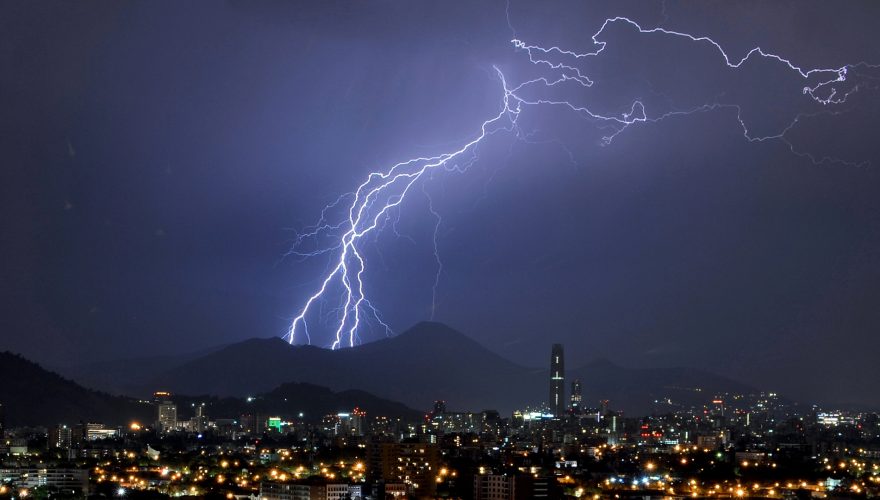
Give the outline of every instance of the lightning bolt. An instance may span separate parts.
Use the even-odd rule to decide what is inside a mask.
[[[493,67],[501,87],[500,110],[481,123],[474,135],[456,149],[433,156],[412,158],[372,173],[352,192],[344,194],[323,209],[317,223],[297,236],[289,254],[304,258],[331,253],[332,259],[318,287],[307,299],[291,322],[285,337],[290,343],[303,342],[311,343],[307,319],[318,303],[338,297],[339,306],[333,310],[332,349],[355,345],[359,342],[358,332],[364,323],[375,321],[389,335],[392,331],[365,295],[364,278],[367,264],[361,248],[365,237],[384,228],[396,210],[398,219],[401,206],[416,184],[422,181],[421,188],[428,200],[428,209],[435,221],[432,239],[437,270],[432,297],[432,316],[436,307],[437,293],[442,267],[437,241],[442,220],[424,186],[437,173],[445,171],[465,172],[478,158],[479,145],[498,132],[514,133],[519,139],[527,141],[529,136],[518,128],[518,119],[527,107],[563,107],[607,130],[600,143],[607,146],[620,134],[633,125],[655,123],[675,117],[724,109],[733,110],[744,137],[749,142],[779,141],[787,145],[790,151],[815,163],[838,162],[850,165],[854,163],[828,157],[819,157],[797,150],[785,135],[802,120],[814,116],[839,113],[828,109],[843,104],[856,92],[864,88],[876,88],[864,71],[879,67],[863,62],[832,68],[806,69],[777,54],[755,47],[739,59],[732,58],[719,43],[711,38],[657,27],[647,29],[627,17],[614,17],[605,20],[592,37],[595,51],[577,52],[555,46],[547,47],[530,44],[515,37],[511,42],[514,49],[526,56],[530,64],[547,74],[512,85],[499,68]],[[712,102],[682,110],[673,110],[651,115],[642,100],[633,100],[625,113],[605,114],[567,100],[529,97],[536,90],[547,90],[572,83],[589,90],[595,83],[582,68],[586,61],[600,57],[608,45],[603,36],[611,25],[621,25],[642,36],[654,35],[679,39],[708,48],[716,53],[727,68],[738,71],[748,60],[759,58],[775,62],[805,81],[800,93],[821,110],[816,112],[798,114],[782,129],[768,135],[753,134],[745,121],[739,104]],[[302,250],[305,242],[326,239],[330,242],[308,251]],[[332,223],[329,214],[340,207],[346,207],[346,216]]]

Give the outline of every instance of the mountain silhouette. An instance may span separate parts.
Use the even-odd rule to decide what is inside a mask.
[[[18,355],[8,352],[0,352],[0,402],[3,406],[6,426],[29,425],[43,425],[74,424],[82,422],[98,422],[116,425],[123,425],[133,420],[141,420],[152,415],[154,411],[152,407],[130,398],[116,396],[85,388]]]
[[[432,407],[434,399],[446,400],[450,409],[473,411],[496,409],[505,413],[528,406],[535,407],[548,399],[548,369],[524,367],[505,359],[463,334],[441,323],[423,322],[397,336],[354,347],[333,351],[312,346],[291,346],[279,338],[252,339],[228,346],[165,371],[140,389],[144,393],[159,389],[188,394],[211,394],[219,396],[248,396],[270,391],[280,384],[292,382],[315,384],[335,391],[360,390],[424,411]],[[566,375],[566,391],[575,378],[582,380],[585,406],[598,406],[598,400],[611,400],[611,407],[633,414],[647,414],[657,409],[654,400],[669,398],[679,405],[700,405],[711,399],[715,393],[755,393],[754,388],[705,371],[687,368],[626,368],[605,360],[598,360],[568,371]]]
[[[311,346],[291,346],[279,338],[253,339],[229,346],[170,370],[155,379],[144,391],[159,387],[186,394],[214,394],[220,396],[245,396],[267,391],[285,382],[305,382],[340,390],[359,389],[421,409],[430,408],[435,399],[445,399],[457,408],[507,408],[506,402],[515,400],[523,385],[540,383],[539,378],[530,376],[533,371],[506,360],[464,335],[442,324],[425,322],[419,324],[398,336],[351,348],[332,351]]]
[[[117,426],[136,421],[150,424],[156,420],[156,407],[140,400],[110,394],[85,388],[18,355],[7,352],[0,352],[0,399],[6,426],[48,426],[94,422]],[[278,385],[273,389],[249,398],[174,395],[174,400],[179,406],[179,418],[184,421],[192,416],[191,405],[205,403],[208,415],[213,418],[234,418],[246,413],[274,414],[290,417],[303,413],[309,420],[317,420],[324,415],[347,411],[359,406],[369,414],[402,418],[410,421],[419,419],[423,414],[400,403],[384,399],[360,390],[334,391],[319,385],[304,383],[287,383]]]
[[[759,391],[752,387],[700,369],[676,367],[670,368],[629,368],[618,365],[606,359],[597,359],[566,374],[566,378],[569,383],[578,378],[582,384],[584,403],[587,407],[599,407],[599,400],[610,400],[610,408],[623,409],[632,414],[644,414],[667,411],[672,408],[667,403],[657,404],[658,400],[671,400],[673,405],[681,407],[699,406],[707,403],[718,395],[726,393],[733,394],[754,394]]]
[[[112,394],[123,395],[136,393],[146,384],[161,374],[171,369],[220,349],[225,346],[213,346],[213,347],[183,354],[159,355],[119,359],[104,360],[82,364],[77,364],[51,367],[52,370],[87,387],[95,387]]]

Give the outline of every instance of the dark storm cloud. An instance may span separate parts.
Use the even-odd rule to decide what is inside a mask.
[[[11,2],[2,5],[2,206],[2,346],[53,363],[148,352],[176,352],[282,332],[328,261],[283,259],[295,229],[313,223],[324,205],[358,184],[367,172],[415,155],[434,154],[473,136],[481,122],[498,110],[501,89],[490,68],[497,64],[513,79],[535,73],[511,47],[504,3],[472,2],[128,4]],[[632,128],[600,148],[601,131],[570,112],[543,108],[522,116],[535,145],[499,136],[487,143],[470,173],[437,176],[427,187],[444,219],[439,246],[444,259],[437,317],[524,364],[543,364],[548,343],[563,342],[574,366],[598,354],[626,364],[702,366],[801,397],[873,402],[869,383],[880,375],[871,355],[878,350],[878,180],[876,169],[812,164],[778,142],[748,144],[730,108]],[[826,3],[674,3],[512,3],[509,13],[518,38],[586,50],[603,18],[627,14],[642,23],[713,36],[739,58],[754,45],[785,54],[804,66],[836,66],[861,60],[880,61],[873,3],[848,3],[829,11]],[[715,100],[738,104],[757,134],[776,129],[800,111],[816,111],[795,91],[802,84],[775,63],[761,63],[730,73],[709,48],[649,37],[617,26],[608,31],[608,56],[584,69],[602,79],[592,90],[566,89],[560,94],[604,112],[623,112],[636,96],[657,110],[682,109]],[[371,296],[398,331],[429,315],[434,262],[428,245],[433,228],[423,195],[409,199],[398,226],[412,241],[385,231],[368,249]],[[880,164],[875,140],[878,94],[865,89],[839,115],[813,117],[791,133],[792,143],[805,151]]]

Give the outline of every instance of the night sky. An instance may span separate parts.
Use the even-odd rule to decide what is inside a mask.
[[[536,75],[525,54],[514,50],[503,2],[10,2],[0,3],[0,206],[0,346],[52,366],[104,359],[189,352],[255,337],[282,335],[330,261],[284,257],[298,231],[317,221],[324,206],[357,186],[370,172],[409,158],[456,149],[476,135],[482,122],[498,112],[503,91],[492,65],[518,82]],[[748,142],[730,107],[632,127],[603,147],[598,125],[562,108],[528,108],[519,121],[525,140],[500,132],[481,144],[478,161],[465,173],[437,173],[402,204],[395,223],[364,246],[368,294],[397,333],[431,316],[431,290],[436,269],[431,243],[434,225],[427,198],[442,217],[437,245],[443,262],[435,317],[512,360],[544,366],[552,342],[564,343],[570,367],[601,356],[626,366],[691,366],[704,368],[802,400],[879,405],[880,329],[880,72],[874,72],[842,106],[820,107],[799,92],[804,82],[780,65],[761,59],[732,72],[710,47],[614,27],[605,32],[606,53],[581,67],[597,81],[593,88],[565,88],[564,97],[606,113],[624,113],[637,97],[659,114],[714,102],[738,104],[749,130],[761,136],[783,128],[798,113],[809,113],[787,136],[797,151],[846,160],[813,162],[781,141]],[[737,60],[756,45],[808,68],[880,61],[880,4],[873,2],[629,2],[512,2],[508,13],[517,37],[532,43],[590,51],[591,37],[608,17],[624,15],[643,24],[714,37]],[[385,335],[368,329],[365,341]]]

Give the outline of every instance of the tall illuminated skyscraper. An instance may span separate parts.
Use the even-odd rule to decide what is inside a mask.
[[[550,409],[555,417],[560,418],[564,415],[565,411],[564,376],[564,352],[562,344],[553,344],[551,352],[550,377],[550,392],[549,401]]]

